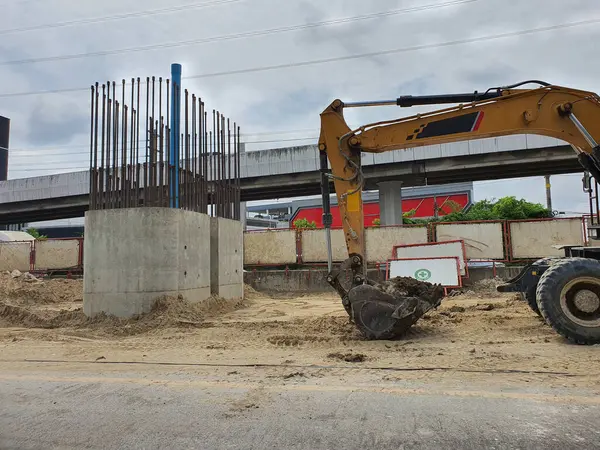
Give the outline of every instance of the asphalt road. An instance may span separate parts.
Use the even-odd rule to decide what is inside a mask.
[[[510,389],[475,389],[459,376],[455,382],[437,385],[435,373],[413,380],[372,381],[377,377],[322,371],[307,375],[296,375],[289,370],[282,376],[260,369],[224,369],[216,374],[214,370],[177,367],[162,369],[134,366],[112,367],[108,364],[60,365],[0,363],[0,449],[141,449],[177,448],[220,449],[574,449],[596,449],[600,447],[600,400],[581,391],[567,390],[554,391],[513,385]]]

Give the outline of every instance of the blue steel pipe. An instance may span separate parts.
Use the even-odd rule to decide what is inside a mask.
[[[170,147],[170,169],[171,173],[169,190],[170,194],[170,208],[179,208],[179,163],[180,131],[180,107],[182,65],[175,63],[171,65],[171,77],[172,81],[171,90],[171,95],[172,99],[171,104],[171,114]]]

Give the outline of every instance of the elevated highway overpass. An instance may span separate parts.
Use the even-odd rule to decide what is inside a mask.
[[[429,185],[557,174],[574,173],[582,171],[574,152],[570,146],[557,139],[531,135],[518,135],[420,147],[380,154],[363,154],[363,164],[367,190],[376,190],[380,182],[402,180],[405,186]],[[82,216],[89,207],[89,173],[85,171],[9,180],[0,182],[0,224],[9,224],[77,217]],[[310,145],[241,153],[241,201],[262,200],[320,194],[320,176],[318,165],[318,150],[316,145]]]

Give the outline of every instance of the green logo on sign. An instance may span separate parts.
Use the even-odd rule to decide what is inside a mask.
[[[415,273],[415,278],[420,281],[425,281],[431,278],[431,274],[432,275],[430,271],[426,269],[418,269]]]

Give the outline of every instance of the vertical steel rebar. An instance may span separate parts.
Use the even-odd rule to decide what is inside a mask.
[[[190,188],[191,183],[189,169],[190,147],[189,124],[189,102],[188,91],[186,88],[184,91],[184,118],[185,122],[184,129],[185,138],[184,145],[184,156],[185,160],[184,167],[185,198],[184,204],[184,208],[189,210],[191,197]]]
[[[106,120],[107,124],[106,129],[106,152],[105,175],[105,190],[104,194],[105,208],[110,208],[110,166],[111,144],[112,140],[111,139],[112,134],[111,131],[112,105],[112,99],[110,95],[111,88],[110,81],[107,86],[107,103]]]
[[[116,188],[117,178],[118,174],[116,169],[117,165],[118,143],[118,122],[119,114],[118,116],[119,106],[116,95],[116,83],[114,80],[112,83],[113,97],[113,119],[112,117],[113,130],[112,163],[110,168],[111,176],[111,208],[115,208],[115,204]]]
[[[94,125],[94,106],[95,92],[94,85],[91,86],[90,119],[90,140],[89,159],[90,157],[89,166],[89,190],[91,198],[93,198],[94,185],[93,184],[94,175],[93,160],[93,147]],[[90,202],[90,209],[94,210],[93,205],[93,199]]]
[[[165,171],[164,162],[164,117],[160,116],[160,134],[159,147],[160,145],[159,154],[159,178],[158,182],[159,188],[159,207],[165,207],[164,196],[164,169]]]
[[[159,172],[158,181],[158,190],[159,206],[163,207],[163,169],[164,171],[163,162],[163,155],[162,153],[164,149],[163,145],[164,133],[162,111],[162,77],[159,77],[159,86],[158,90],[159,102],[159,108],[158,117],[160,122],[159,125],[159,159],[158,168]]]
[[[122,112],[121,124],[122,122],[121,131],[121,179],[119,185],[119,191],[120,207],[126,207],[125,198],[126,174],[126,159],[127,143],[126,139],[127,135],[127,124],[126,120],[127,114],[127,107],[125,102],[126,80],[122,78],[122,100],[121,104]]]
[[[209,196],[208,169],[208,142],[207,119],[207,113],[205,110],[205,105],[202,101],[201,106],[202,111],[203,131],[204,135],[203,148],[203,170],[203,193],[204,207],[203,212],[208,214]]]
[[[231,139],[231,135],[230,120],[231,119],[227,118],[227,163],[228,167],[227,174],[227,217],[232,220],[233,216],[233,208],[232,201],[233,203],[232,193],[232,167],[231,160],[232,154]]]
[[[173,181],[171,177],[171,172],[170,167],[172,163],[171,158],[171,152],[170,147],[171,143],[170,132],[170,81],[168,78],[165,80],[166,88],[166,116],[165,133],[166,131],[165,139],[166,137],[165,146],[165,168],[167,172],[166,177],[166,203],[170,206],[171,202],[170,198],[171,194],[171,184]]]
[[[191,99],[191,167],[192,189],[192,210],[197,211],[198,192],[197,189],[197,181],[196,177],[197,173],[196,169],[197,161],[196,155],[197,143],[196,113],[196,99],[195,94],[192,94]]]
[[[122,144],[123,148],[122,155],[123,153],[122,164],[122,174],[123,178],[121,184],[121,190],[120,194],[121,198],[121,203],[122,207],[129,207],[129,204],[127,196],[128,189],[127,164],[127,150],[128,128],[128,109],[127,105],[123,105],[123,116],[124,120],[123,127],[123,137]]]
[[[114,124],[113,157],[111,170],[113,174],[112,177],[112,199],[111,208],[118,208],[118,196],[119,166],[118,158],[119,152],[119,124],[120,103],[117,101],[115,101],[115,105],[114,112],[115,115],[114,120]]]
[[[141,78],[131,78],[131,93],[126,79],[121,80],[121,96],[117,100],[116,81],[102,83],[102,96],[100,100],[100,83],[95,83],[90,90],[90,127],[89,184],[91,209],[126,208],[144,206],[171,206],[229,219],[240,219],[240,127],[216,109],[212,109],[213,122],[210,128],[207,108],[201,98],[185,89],[183,99],[180,85],[175,85],[172,80],[165,79],[166,93],[166,121],[163,115],[163,79],[154,77],[146,77],[146,104],[142,105]],[[184,127],[174,137],[172,125],[174,111],[183,115]],[[142,115],[145,115],[145,138],[140,136]],[[140,142],[145,144],[145,153],[140,155]],[[178,145],[171,147],[172,141]]]
[[[237,166],[238,170],[237,185],[236,193],[237,195],[236,204],[236,208],[238,212],[238,220],[241,220],[240,214],[241,212],[240,208],[241,206],[241,179],[240,181],[241,175],[241,153],[240,132],[240,128],[238,125],[237,130]],[[235,130],[235,123],[234,128]]]
[[[104,209],[104,205],[103,201],[104,197],[103,193],[104,191],[104,169],[105,147],[105,138],[106,116],[106,88],[105,84],[102,84],[102,119],[101,142],[100,167],[98,177],[98,193],[96,203],[99,209]]]

